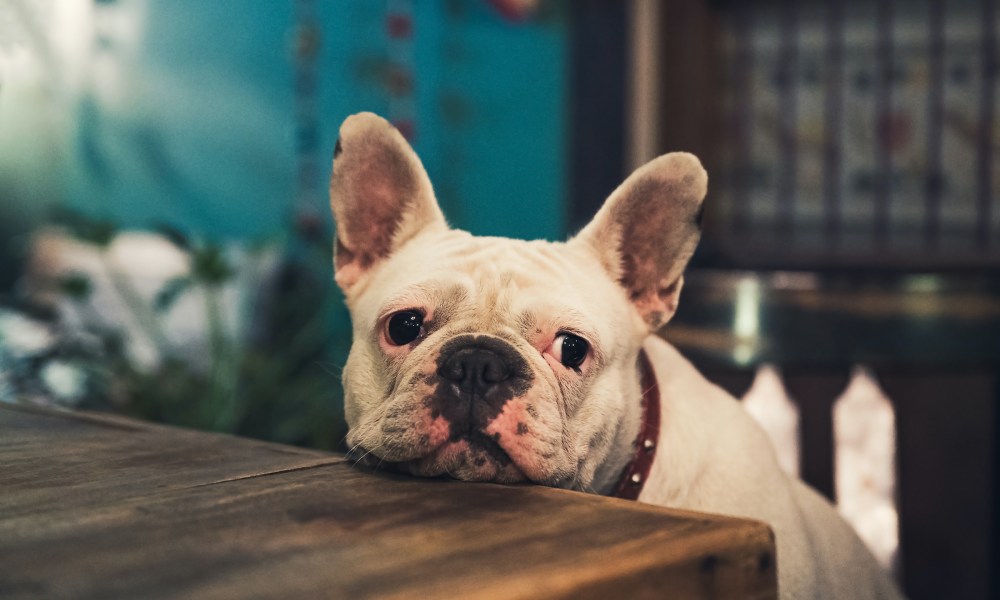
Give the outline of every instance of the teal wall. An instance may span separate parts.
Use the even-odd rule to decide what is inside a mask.
[[[135,227],[164,222],[198,233],[229,238],[270,236],[289,224],[296,201],[296,145],[291,40],[295,19],[291,2],[228,3],[178,0],[169,3],[120,0],[102,4],[103,12],[138,4],[144,8],[144,34],[126,56],[117,55],[112,38],[108,55],[119,61],[125,102],[107,103],[101,93],[80,93],[74,101],[61,165],[53,175],[62,179],[58,202]],[[543,18],[523,23],[506,22],[487,2],[462,0],[445,2],[415,2],[413,52],[416,118],[415,148],[424,161],[451,223],[475,233],[533,238],[561,238],[565,232],[567,61],[565,12],[551,9]],[[316,66],[320,177],[325,181],[338,125],[349,114],[364,109],[385,114],[390,107],[384,80],[387,40],[384,23],[386,3],[367,0],[316,2],[323,46]],[[324,192],[308,202],[325,217],[328,213]],[[6,181],[2,188],[17,188],[17,181]]]

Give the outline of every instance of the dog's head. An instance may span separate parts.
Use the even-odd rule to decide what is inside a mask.
[[[643,338],[671,318],[676,309],[684,268],[699,239],[701,207],[708,176],[693,155],[678,153],[661,156],[639,169],[615,190],[587,228],[566,243],[478,237],[448,227],[436,202],[430,181],[417,156],[396,129],[373,114],[358,114],[343,122],[335,152],[329,195],[337,227],[334,257],[336,280],[344,292],[353,322],[353,344],[343,375],[349,444],[355,457],[376,464],[389,464],[416,475],[449,475],[460,479],[503,482],[528,481],[555,486],[587,489],[612,450],[629,402],[638,404],[639,397],[626,397],[623,390],[636,389],[636,357]]]

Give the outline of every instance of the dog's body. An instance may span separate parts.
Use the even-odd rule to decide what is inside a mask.
[[[776,533],[779,585],[782,598],[898,598],[898,591],[851,528],[819,494],[795,478],[789,477],[779,466],[769,439],[732,396],[709,382],[669,344],[652,336],[644,345],[654,367],[660,387],[663,419],[652,473],[639,499],[652,504],[748,517],[767,522]]]
[[[375,115],[363,114],[345,120],[335,154],[330,198],[337,224],[335,270],[352,315],[355,340],[344,372],[345,404],[353,455],[414,474],[496,482],[524,481],[597,493],[610,493],[633,455],[642,420],[639,353],[644,347],[658,381],[662,418],[654,463],[639,500],[661,505],[750,517],[766,521],[775,530],[780,591],[783,598],[897,598],[898,592],[851,529],[819,495],[781,471],[766,436],[731,396],[709,383],[667,343],[650,335],[673,316],[683,282],[682,274],[698,240],[707,176],[694,156],[676,153],[660,157],[634,173],[610,198],[591,224],[567,244],[477,237],[447,227],[421,164],[397,131]]]

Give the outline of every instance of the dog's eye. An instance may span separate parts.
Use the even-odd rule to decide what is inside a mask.
[[[392,315],[388,322],[387,331],[389,340],[394,344],[400,346],[407,344],[417,339],[421,332],[423,321],[423,315],[415,311],[403,311]]]
[[[585,360],[589,351],[589,345],[587,341],[580,337],[569,333],[562,333],[556,337],[552,346],[554,357],[558,360],[565,366],[572,369],[578,368]]]

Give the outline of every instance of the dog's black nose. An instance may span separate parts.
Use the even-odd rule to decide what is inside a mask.
[[[438,374],[445,379],[457,383],[462,391],[477,393],[483,393],[496,385],[508,379],[511,375],[511,369],[506,360],[498,354],[491,350],[479,347],[466,347],[453,352],[441,365],[438,370]]]

